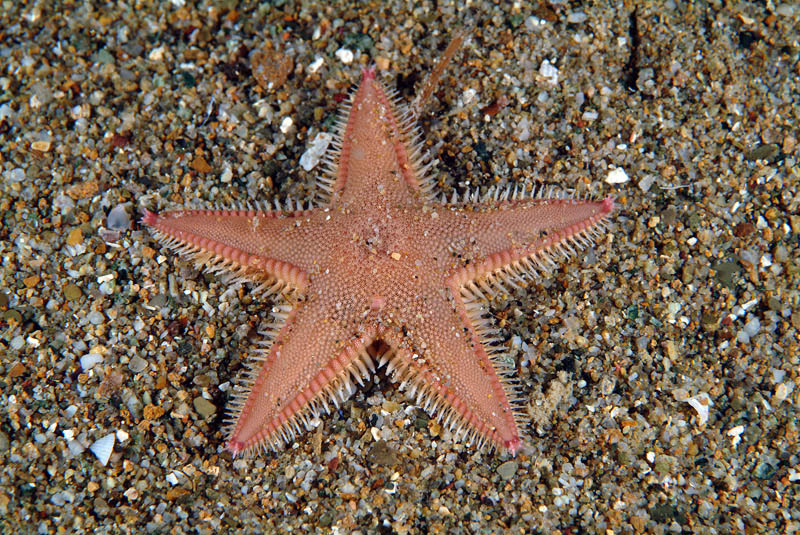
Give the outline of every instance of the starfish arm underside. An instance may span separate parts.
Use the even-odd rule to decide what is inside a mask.
[[[292,290],[304,291],[308,283],[308,276],[295,254],[292,245],[293,236],[299,224],[307,219],[311,211],[279,212],[280,211],[244,210],[193,210],[171,211],[159,214],[147,211],[142,221],[162,243],[211,273],[219,273],[235,281],[246,281],[260,284],[255,292],[268,294]]]
[[[454,434],[456,438],[515,453],[521,445],[519,426],[524,418],[512,378],[513,370],[497,358],[497,350],[491,345],[490,330],[495,331],[488,323],[468,310],[469,305],[459,296],[454,299],[457,310],[406,329],[404,336],[390,332],[384,335],[385,340],[396,350],[389,360],[388,370],[410,397]]]
[[[613,199],[609,197],[601,201],[585,201],[570,199],[530,199],[507,201],[490,208],[480,207],[476,209],[453,208],[443,219],[448,220],[450,230],[451,252],[462,259],[462,265],[454,270],[450,280],[457,287],[474,284],[477,279],[501,284],[506,282],[514,286],[526,276],[552,269],[557,258],[569,258],[578,250],[594,245],[594,240],[605,228],[606,222],[615,209]]]
[[[267,347],[252,358],[250,374],[237,389],[230,411],[227,449],[234,454],[251,454],[269,448],[275,450],[281,448],[305,429],[310,429],[314,418],[322,411],[329,412],[331,405],[337,406],[352,394],[355,382],[362,384],[362,379],[370,376],[375,370],[373,356],[368,353],[368,348],[377,335],[373,327],[353,336],[342,324],[331,320],[326,314],[327,308],[318,301],[309,300],[300,303],[267,333]]]

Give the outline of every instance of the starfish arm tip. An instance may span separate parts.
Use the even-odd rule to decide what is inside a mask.
[[[613,212],[616,208],[615,200],[614,196],[610,195],[602,201],[602,209],[604,213],[609,213]]]
[[[522,447],[522,442],[519,437],[515,437],[515,438],[505,441],[504,448],[511,453],[511,455],[515,457],[517,453]]]
[[[141,223],[148,226],[154,226],[158,220],[158,214],[149,210],[144,209],[144,214],[141,219]]]
[[[240,455],[244,448],[243,442],[236,440],[230,440],[226,445],[225,449],[231,453],[234,458]]]
[[[376,69],[375,65],[370,65],[369,67],[362,69],[362,83],[367,80],[374,80],[376,77]]]

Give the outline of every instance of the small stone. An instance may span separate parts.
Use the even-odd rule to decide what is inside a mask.
[[[66,242],[68,246],[73,246],[77,245],[83,242],[83,237],[82,232],[80,228],[76,228],[69,232]]]
[[[741,238],[749,235],[755,231],[755,226],[751,223],[742,222],[736,225],[733,230],[734,235]]]
[[[293,119],[290,117],[285,117],[282,121],[280,126],[279,128],[282,133],[287,134],[288,134],[291,129],[293,125]]]
[[[212,168],[206,160],[206,159],[201,156],[198,156],[191,162],[190,167],[200,173],[208,173],[212,171]]]
[[[720,318],[718,314],[714,312],[707,312],[702,315],[701,320],[701,324],[704,329],[708,332],[714,332],[718,327],[720,322]]]
[[[515,474],[518,468],[518,463],[512,460],[504,463],[497,467],[496,472],[502,479],[507,480],[511,479]]]
[[[545,59],[541,64],[539,69],[539,73],[546,81],[552,85],[557,85],[559,78],[559,72],[558,68],[553,65],[549,60]]]
[[[584,22],[588,17],[584,12],[572,12],[567,17],[567,22],[570,23],[576,24]]]
[[[81,367],[83,371],[87,371],[93,368],[94,366],[103,362],[103,356],[97,353],[88,353],[90,354],[83,355],[80,360]]]
[[[148,364],[146,360],[142,358],[137,355],[135,355],[130,361],[128,365],[129,369],[134,373],[141,373],[147,368]]]
[[[20,361],[16,361],[11,367],[7,375],[7,379],[12,379],[16,378],[20,376],[24,373],[25,369],[25,365]]]
[[[87,317],[88,321],[94,325],[102,325],[105,321],[105,317],[100,311],[93,310],[88,313],[86,317]]]
[[[382,440],[379,440],[373,444],[367,455],[367,460],[374,465],[385,466],[394,466],[398,461],[396,452],[389,444]]]
[[[34,141],[31,145],[31,149],[35,151],[42,152],[49,152],[52,146],[52,142],[48,140],[40,140]]]
[[[78,299],[82,296],[82,291],[78,286],[73,283],[69,283],[64,287],[63,292],[64,298],[68,301],[74,301]]]
[[[20,350],[25,344],[25,338],[20,335],[18,335],[11,339],[10,344],[11,349],[16,350]]]
[[[34,276],[27,277],[23,279],[23,282],[27,288],[33,288],[37,286],[41,280],[41,278],[37,275],[32,275]]]
[[[619,184],[628,182],[630,179],[626,172],[621,168],[615,168],[610,171],[606,177],[605,182],[609,184]]]
[[[749,161],[764,160],[770,162],[774,161],[780,152],[780,147],[774,143],[763,144],[753,149],[745,154],[745,159]]]
[[[206,419],[215,414],[217,409],[215,405],[208,400],[201,396],[197,396],[193,401],[194,408],[196,412],[200,415],[202,419]]]
[[[327,150],[333,138],[331,134],[324,132],[322,132],[317,134],[317,135],[308,148],[301,157],[299,163],[307,171],[311,171],[318,163]]]
[[[2,316],[4,320],[8,321],[9,323],[16,324],[20,324],[22,320],[22,316],[20,312],[16,310],[7,310]]]
[[[153,405],[152,404],[144,407],[143,412],[143,416],[145,420],[155,420],[159,418],[164,415],[165,409],[159,406]]]
[[[113,230],[124,231],[130,229],[130,217],[124,205],[118,205],[109,212],[107,219],[107,224],[109,228]]]

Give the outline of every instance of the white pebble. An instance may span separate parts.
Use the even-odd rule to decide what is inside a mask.
[[[90,354],[83,355],[80,360],[81,367],[83,371],[87,371],[93,368],[94,366],[103,362],[103,356],[97,353],[88,353]]]
[[[345,48],[341,48],[335,52],[335,56],[344,64],[350,64],[354,58],[354,53],[350,50]]]
[[[148,57],[149,60],[158,62],[163,60],[165,49],[164,45],[163,46],[153,49],[149,54]]]
[[[657,179],[656,175],[648,174],[643,177],[639,182],[639,187],[643,192],[647,192]]]
[[[291,117],[287,117],[282,120],[280,127],[281,132],[285,134],[287,134],[293,125],[293,120]]]
[[[587,19],[587,15],[583,12],[576,12],[570,13],[567,17],[567,22],[572,23],[582,23]]]
[[[17,350],[22,349],[20,348],[24,347],[25,341],[24,337],[20,335],[16,335],[10,342],[10,345],[12,349]]]
[[[630,179],[626,172],[621,168],[615,168],[610,171],[605,180],[606,183],[611,184],[619,184],[628,182]]]
[[[475,89],[469,88],[464,90],[462,94],[462,106],[465,106],[472,102],[478,92]]]
[[[306,171],[310,171],[318,164],[320,159],[326,152],[333,137],[331,134],[320,131],[300,158],[300,164]]]
[[[786,399],[789,393],[789,390],[786,383],[781,383],[777,385],[774,395],[774,401],[780,402]]]
[[[554,85],[558,84],[559,71],[549,60],[545,59],[540,66],[539,70],[539,74],[547,80],[550,84]]]
[[[110,433],[95,441],[90,447],[90,449],[103,466],[106,466],[113,451],[113,447],[116,439],[115,437],[115,433]]]
[[[77,456],[83,453],[85,449],[84,445],[78,440],[73,439],[67,441],[67,446],[69,451],[73,456]]]
[[[227,184],[231,183],[233,174],[230,165],[226,164],[225,165],[223,171],[220,177],[221,182]]]
[[[3,172],[3,176],[7,182],[12,183],[17,183],[22,182],[25,178],[25,171],[21,168],[15,168]]]
[[[116,205],[109,213],[107,217],[107,224],[109,228],[113,230],[124,231],[128,230],[130,227],[130,217],[124,205]]]

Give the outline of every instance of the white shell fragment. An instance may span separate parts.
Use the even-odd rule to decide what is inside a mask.
[[[313,62],[309,65],[307,69],[309,73],[315,73],[321,68],[324,63],[324,59],[320,56],[317,56]]]
[[[610,171],[606,177],[605,182],[609,184],[620,184],[628,182],[630,179],[626,172],[621,168],[615,168]]]
[[[708,421],[709,411],[710,406],[713,404],[707,393],[701,393],[686,399],[684,401],[692,406],[696,411],[698,415],[698,424],[702,426]]]
[[[115,433],[109,433],[94,442],[89,448],[101,463],[104,466],[106,466],[113,451],[113,447],[116,439]]]
[[[345,48],[341,48],[335,52],[335,56],[344,64],[350,64],[354,58],[354,53],[350,50]]]
[[[331,134],[324,132],[319,132],[308,148],[303,154],[300,159],[300,165],[307,171],[311,171],[318,163],[327,150],[333,138]]]
[[[735,446],[742,440],[740,436],[743,432],[745,428],[743,425],[738,425],[728,430],[726,434],[731,438],[732,445]]]

